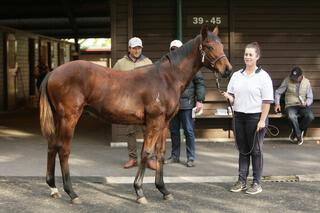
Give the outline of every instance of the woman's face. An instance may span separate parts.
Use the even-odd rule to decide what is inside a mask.
[[[248,66],[256,66],[257,62],[258,58],[259,60],[259,55],[257,55],[256,50],[253,48],[246,48],[245,50],[244,57],[244,61],[247,67]]]

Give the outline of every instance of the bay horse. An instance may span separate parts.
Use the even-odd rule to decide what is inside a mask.
[[[40,88],[40,122],[42,133],[48,141],[48,148],[46,181],[51,189],[51,196],[56,198],[61,196],[58,191],[55,184],[55,160],[58,153],[62,174],[64,191],[70,196],[72,203],[80,203],[78,196],[73,190],[70,177],[68,161],[75,127],[82,113],[85,106],[89,106],[111,123],[143,125],[145,127],[143,147],[141,151],[141,161],[134,182],[134,188],[137,195],[137,202],[145,204],[147,200],[144,195],[142,187],[147,160],[153,152],[156,156],[156,163],[155,186],[163,195],[163,199],[173,199],[171,193],[166,189],[163,179],[163,166],[166,143],[167,129],[169,122],[179,110],[179,97],[200,68],[204,66],[221,75],[229,75],[232,67],[224,53],[223,46],[218,36],[218,27],[214,28],[212,32],[208,30],[207,26],[202,26],[200,34],[176,50],[164,56],[154,64],[140,67],[130,72],[121,72],[80,60],[67,63],[58,67],[46,76]]]

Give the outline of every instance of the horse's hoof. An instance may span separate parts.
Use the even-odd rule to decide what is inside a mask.
[[[77,197],[71,200],[72,205],[73,204],[81,204],[82,203],[79,197]]]
[[[169,195],[164,195],[163,198],[165,200],[173,200],[174,198],[172,194],[167,194]]]
[[[54,193],[50,195],[51,197],[57,199],[57,198],[61,198],[61,194],[57,192],[58,193]]]
[[[139,198],[137,199],[137,203],[142,204],[147,204],[148,202],[146,198],[144,197]]]

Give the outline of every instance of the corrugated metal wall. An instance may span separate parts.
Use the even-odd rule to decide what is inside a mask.
[[[261,45],[262,53],[262,57],[260,63],[264,69],[268,71],[273,81],[275,90],[286,76],[288,76],[292,67],[297,65],[302,67],[305,72],[305,76],[310,79],[313,90],[315,101],[312,107],[314,112],[319,115],[320,113],[320,57],[320,12],[320,1],[278,1],[274,0],[268,1],[232,1],[233,20],[232,49],[232,62],[237,70],[243,65],[243,49],[246,44],[253,41],[257,41]],[[288,124],[284,123],[283,125],[279,125],[282,136],[286,136],[288,129]],[[317,128],[311,128],[308,132],[308,136],[320,136],[319,132]]]
[[[269,72],[273,81],[275,88],[279,86],[281,82],[289,73],[293,66],[300,65],[305,72],[305,76],[310,79],[316,99],[320,99],[320,57],[320,23],[320,2],[318,1],[251,1],[233,1],[234,23],[234,37],[232,47],[232,52],[234,57],[232,62],[237,70],[243,63],[242,55],[245,44],[256,40],[261,45],[262,53],[261,65]],[[315,103],[314,110],[318,113],[320,113],[319,103]]]
[[[158,1],[156,7],[154,6],[154,2],[146,0],[141,0],[139,1],[133,1],[133,36],[137,36],[141,38],[144,46],[143,53],[148,57],[154,62],[159,59],[165,54],[169,51],[169,45],[172,40],[175,39],[176,29],[176,1],[168,0]]]
[[[114,65],[117,60],[122,57],[127,53],[128,47],[127,48],[128,38],[130,33],[128,31],[128,5],[127,0],[120,0],[116,1],[112,1],[111,5],[112,9],[111,14],[112,42],[112,64]]]
[[[234,71],[240,69],[243,65],[243,53],[245,45],[256,40],[261,45],[262,53],[260,64],[270,75],[273,81],[275,89],[279,86],[282,80],[288,75],[293,66],[300,65],[305,71],[305,76],[310,79],[316,100],[312,109],[318,114],[320,114],[320,39],[320,1],[307,1],[287,0],[279,1],[275,0],[261,1],[245,0],[241,1],[231,0],[220,1],[216,0],[182,0],[183,41],[185,42],[199,34],[200,28],[199,21],[210,22],[214,18],[220,17],[220,36],[225,47],[225,51],[234,67]],[[116,17],[117,23],[114,28],[115,32],[112,50],[114,56],[112,63],[125,54],[127,50],[127,41],[131,35],[130,28],[133,35],[141,37],[144,43],[143,53],[154,61],[159,59],[163,55],[168,52],[169,41],[176,38],[176,1],[165,0],[158,2],[143,0],[138,1],[122,0],[113,6],[117,11]],[[217,92],[213,74],[208,69],[203,69],[207,89],[205,109],[206,114],[213,114],[216,108],[226,108],[227,104],[222,96]],[[221,80],[221,86],[225,89],[227,85],[227,80]],[[132,14],[132,27],[130,23],[130,14]],[[201,130],[201,135],[206,134],[205,130]],[[128,9],[132,3],[132,12]]]

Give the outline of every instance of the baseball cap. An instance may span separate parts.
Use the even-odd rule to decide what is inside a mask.
[[[130,39],[128,43],[128,47],[133,47],[131,48],[136,47],[138,46],[143,47],[142,42],[142,40],[141,39],[137,37],[134,37]]]
[[[301,68],[299,67],[294,67],[291,72],[290,77],[292,80],[296,80],[301,76],[303,72]]]
[[[182,46],[184,44],[179,40],[173,40],[172,42],[171,40],[170,47],[170,48],[173,47],[178,47],[178,48]]]

